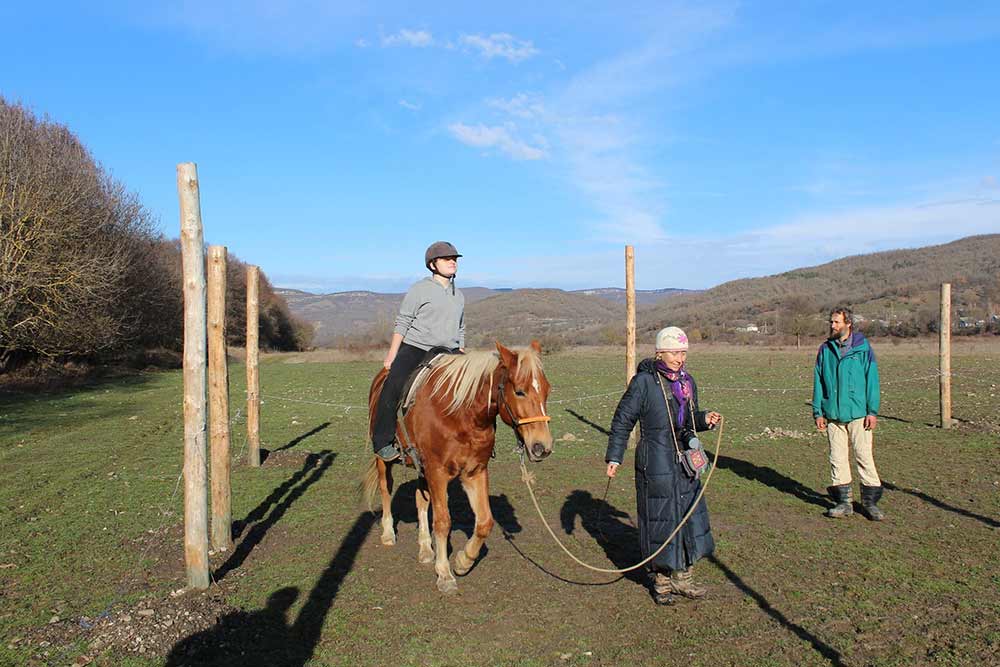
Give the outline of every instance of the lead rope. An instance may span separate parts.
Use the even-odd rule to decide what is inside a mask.
[[[526,470],[523,449],[520,458],[520,465],[522,473],[522,479],[526,485],[533,503],[544,525],[554,540],[565,553],[574,561],[585,568],[601,573],[618,574],[634,570],[645,565],[658,556],[673,539],[695,511],[708,486],[715,469],[721,445],[723,426],[724,420],[720,418],[715,457],[711,468],[702,485],[701,490],[685,515],[663,544],[651,555],[633,566],[617,569],[596,567],[583,562],[567,549],[552,529],[544,516],[533,491],[534,476]]]

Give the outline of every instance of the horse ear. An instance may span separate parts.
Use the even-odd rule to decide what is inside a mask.
[[[541,354],[542,349],[541,348],[540,342],[537,340],[532,340],[530,344],[530,346],[536,353]]]
[[[515,353],[502,345],[499,341],[495,341],[496,346],[501,358],[501,364],[508,369],[513,369],[515,366]]]

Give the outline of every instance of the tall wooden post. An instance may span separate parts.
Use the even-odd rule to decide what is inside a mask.
[[[625,248],[625,269],[626,305],[626,388],[636,372],[636,300],[634,274],[634,247],[628,244]],[[636,430],[632,430],[629,440],[629,447],[633,449],[636,445]]]
[[[223,246],[208,246],[208,323],[210,434],[211,467],[210,472],[211,494],[211,546],[217,550],[227,550],[232,547],[231,528],[232,519],[231,512],[230,448],[228,374],[225,335],[227,249]]]
[[[259,267],[248,265],[246,279],[247,284],[246,325],[247,420],[247,434],[249,450],[249,464],[254,467],[260,466],[260,448],[259,425],[260,412],[259,387]]]
[[[183,368],[184,390],[184,476],[185,556],[188,586],[192,588],[204,589],[209,586],[208,553],[208,498],[206,482],[206,305],[204,248],[197,169],[195,163],[182,163],[177,166],[177,184],[180,206],[184,304],[184,347]]]
[[[939,365],[940,387],[940,416],[942,429],[948,429],[952,428],[951,379],[951,360],[950,349],[951,327],[951,283],[942,283],[941,288],[939,334]]]

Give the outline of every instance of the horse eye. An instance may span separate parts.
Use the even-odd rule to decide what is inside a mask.
[[[527,396],[526,395],[526,393],[524,391],[520,390],[515,390],[515,395],[521,397]]]

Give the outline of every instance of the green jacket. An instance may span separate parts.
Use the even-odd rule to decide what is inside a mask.
[[[880,402],[879,374],[874,354],[870,344],[862,333],[852,333],[850,350],[841,359],[838,341],[826,341],[819,347],[814,370],[813,417],[822,416],[831,421],[846,422],[878,413]]]

